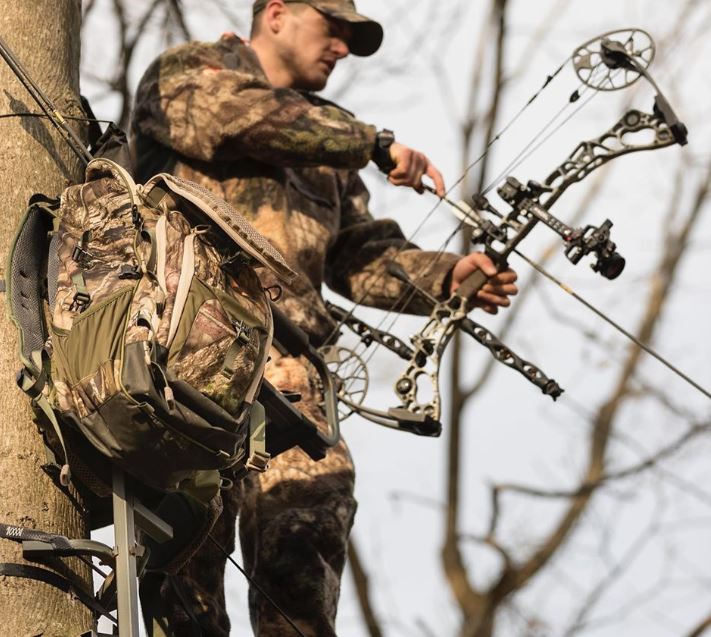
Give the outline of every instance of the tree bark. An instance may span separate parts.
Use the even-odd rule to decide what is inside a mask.
[[[88,531],[81,513],[40,468],[46,461],[44,445],[32,420],[28,401],[15,386],[14,375],[19,365],[17,355],[17,334],[6,313],[0,314],[0,476],[0,522],[64,534],[71,538],[85,537]],[[35,81],[64,115],[79,115],[79,71],[81,4],[79,0],[35,0],[28,2],[0,0],[0,34]],[[32,193],[39,192],[54,196],[60,193],[69,180],[78,181],[83,168],[45,118],[13,116],[0,118],[0,212],[4,220],[0,241],[0,253],[4,279],[4,266],[16,226]],[[39,581],[10,577],[0,577],[0,617],[2,621],[2,634],[19,636],[74,637],[91,628],[91,615],[83,605],[58,589]],[[38,107],[4,62],[0,60],[0,114],[39,112]],[[23,563],[20,545],[0,538],[0,562]],[[70,569],[79,575],[76,580],[89,588],[91,580],[88,568],[69,562]]]

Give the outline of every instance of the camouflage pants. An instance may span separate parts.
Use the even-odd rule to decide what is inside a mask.
[[[223,493],[223,511],[211,533],[217,542],[231,553],[235,545],[235,519],[239,514],[239,529],[245,570],[308,637],[335,637],[334,625],[348,538],[356,507],[353,492],[354,473],[351,459],[345,444],[341,441],[322,461],[314,462],[300,450],[292,449],[274,459],[266,473],[249,475],[242,483]],[[171,637],[221,637],[229,635],[230,624],[225,607],[224,580],[226,556],[209,538],[176,576],[150,575],[143,582],[154,592],[150,602],[144,597],[143,604],[153,603],[154,627],[148,634],[156,637],[162,633]],[[277,388],[301,392],[303,400],[297,405],[321,426],[325,425],[322,412],[315,404],[315,396],[305,367],[296,360],[275,355],[266,375]],[[249,589],[249,608],[254,634],[260,637],[286,637],[296,633],[273,606],[254,588]],[[164,626],[159,630],[156,621]]]

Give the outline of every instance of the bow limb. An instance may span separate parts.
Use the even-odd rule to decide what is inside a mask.
[[[587,141],[580,142],[568,158],[549,174],[543,184],[552,190],[542,203],[545,208],[550,208],[570,186],[582,180],[595,170],[613,159],[635,152],[656,150],[680,143],[676,137],[662,112],[650,114],[633,109],[626,112],[616,124],[597,138]],[[651,131],[652,141],[635,143],[631,141],[632,137],[648,136]]]
[[[564,392],[556,381],[548,377],[536,366],[520,357],[484,327],[467,318],[467,313],[470,309],[470,300],[488,280],[485,274],[478,270],[471,274],[447,300],[439,301],[411,281],[403,270],[391,263],[387,272],[402,281],[432,305],[432,312],[423,330],[411,339],[415,347],[406,369],[395,384],[395,391],[404,409],[417,414],[426,414],[439,421],[441,409],[439,386],[439,374],[441,358],[449,342],[457,330],[462,331],[487,348],[497,360],[522,374],[545,394],[555,400]],[[420,391],[425,388],[429,390],[429,400],[422,398]]]

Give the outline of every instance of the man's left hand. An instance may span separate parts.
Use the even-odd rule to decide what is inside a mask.
[[[471,305],[478,307],[491,314],[497,314],[499,307],[508,307],[511,303],[510,297],[518,294],[518,289],[515,283],[517,276],[516,272],[510,269],[499,272],[490,258],[482,253],[476,252],[468,255],[459,260],[452,271],[450,293],[454,293],[463,281],[477,270],[483,271],[489,278],[486,284],[469,300]]]

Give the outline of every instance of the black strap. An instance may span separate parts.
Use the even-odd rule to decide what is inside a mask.
[[[98,140],[101,138],[102,132],[92,108],[88,100],[84,95],[80,95],[81,106],[89,122],[88,129],[88,142],[92,152],[96,149]]]
[[[77,587],[64,577],[52,571],[37,567],[24,564],[14,563],[0,563],[0,576],[5,576],[36,580],[41,581],[75,597],[96,614],[104,616],[116,624],[117,620],[90,595],[81,589]]]
[[[71,547],[68,538],[62,535],[49,533],[33,529],[18,526],[8,525],[0,523],[0,538],[11,540],[16,542],[31,541],[38,541],[47,543],[58,549],[70,549]]]

